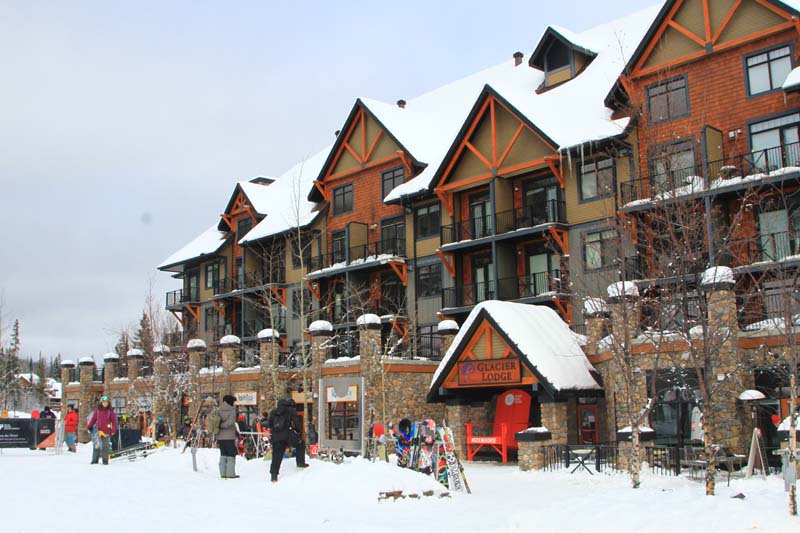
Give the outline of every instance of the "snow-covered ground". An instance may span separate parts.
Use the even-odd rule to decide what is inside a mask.
[[[0,454],[0,507],[3,511],[1,531],[10,533],[78,531],[128,533],[148,531],[204,533],[208,532],[319,531],[353,532],[398,531],[473,532],[501,531],[550,532],[731,532],[742,531],[781,532],[800,531],[800,520],[788,517],[782,481],[778,477],[733,480],[730,487],[720,482],[717,497],[703,497],[704,484],[682,478],[645,475],[641,489],[632,490],[625,475],[556,472],[522,473],[516,467],[491,464],[467,464],[466,468],[473,495],[454,494],[452,498],[437,498],[443,488],[427,477],[383,463],[371,463],[355,457],[340,465],[313,460],[311,468],[298,471],[291,460],[285,460],[279,484],[269,484],[265,461],[236,461],[240,479],[222,480],[217,477],[217,450],[199,450],[200,473],[192,472],[190,454],[169,448],[134,462],[113,462],[110,466],[89,465],[90,446],[81,445],[77,454],[5,449]],[[378,492],[399,489],[411,494],[433,489],[437,495],[418,499],[378,501]],[[743,492],[744,500],[730,497]]]

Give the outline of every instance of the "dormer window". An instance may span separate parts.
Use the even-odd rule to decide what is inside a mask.
[[[545,90],[570,80],[576,76],[596,57],[597,53],[587,45],[581,35],[575,34],[564,29],[558,29],[551,26],[546,30],[529,61],[529,66],[544,71],[544,80],[537,92]]]
[[[564,44],[558,41],[554,41],[545,54],[545,73],[548,74],[570,67],[571,63],[571,50],[567,48]]]

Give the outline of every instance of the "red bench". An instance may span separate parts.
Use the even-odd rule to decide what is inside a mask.
[[[527,392],[517,389],[512,389],[503,393],[497,398],[492,435],[473,435],[473,424],[469,423],[465,424],[466,431],[467,459],[472,461],[476,453],[483,448],[489,448],[500,454],[503,463],[507,462],[508,450],[518,449],[515,433],[527,429],[529,420],[531,397]]]

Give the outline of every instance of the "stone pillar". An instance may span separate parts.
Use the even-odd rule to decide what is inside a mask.
[[[610,308],[611,324],[611,333],[620,343],[625,339],[631,340],[637,336],[639,331],[641,305],[640,307],[638,288],[632,281],[612,283],[607,289],[607,302]]]
[[[311,337],[311,361],[312,379],[311,390],[313,399],[318,397],[319,385],[322,375],[322,368],[326,359],[328,359],[330,351],[330,339],[333,335],[333,328],[330,322],[322,320],[312,322],[309,326],[309,333]],[[317,402],[324,403],[324,398],[319,398]]]
[[[459,329],[458,324],[452,320],[442,320],[437,326],[437,331],[441,339],[441,356],[443,357],[449,349]]]
[[[541,404],[541,418],[542,426],[548,428],[551,434],[550,444],[560,444],[564,445],[568,443],[568,404],[565,402],[550,402]]]
[[[139,394],[137,390],[136,384],[139,377],[144,356],[144,352],[140,349],[134,348],[127,351],[128,379],[128,395],[126,401],[128,414],[133,420],[138,415],[140,406],[138,402]]]
[[[237,364],[240,360],[240,356],[241,342],[240,338],[234,335],[226,335],[220,341],[223,374],[222,393],[223,395],[232,393],[232,389],[231,374]]]
[[[190,339],[187,344],[188,356],[188,390],[191,406],[190,416],[194,418],[201,406],[201,394],[199,378],[200,369],[203,367],[207,345],[202,339]]]
[[[258,332],[260,368],[259,385],[259,408],[260,412],[269,412],[277,406],[277,399],[286,396],[286,391],[277,391],[277,375],[279,363],[279,354],[281,346],[280,339],[280,333],[274,329],[265,329]]]
[[[73,361],[69,360],[65,360],[61,362],[61,372],[62,394],[62,406],[66,406],[65,397],[65,391],[68,384],[72,382],[74,377],[74,369],[76,365]]]
[[[606,328],[610,315],[609,309],[604,300],[597,298],[587,298],[584,303],[584,315],[586,330],[587,343],[584,349],[585,355],[590,356],[595,355],[599,353],[598,344],[605,335]]]
[[[153,416],[164,416],[165,420],[171,420],[170,397],[170,377],[169,358],[170,350],[168,346],[159,344],[154,347],[153,390]]]
[[[359,333],[359,347],[361,374],[364,379],[365,387],[364,395],[365,403],[362,435],[368,436],[370,415],[370,409],[374,409],[374,419],[386,425],[383,399],[384,395],[385,380],[383,374],[381,340],[381,322],[380,317],[374,314],[366,314],[358,317],[357,322]]]
[[[95,364],[91,357],[84,357],[79,360],[79,374],[80,388],[78,436],[79,442],[85,443],[90,441],[90,436],[87,431],[87,417],[94,409],[96,402],[92,388]]]
[[[709,342],[713,343],[711,347],[711,372],[710,381],[720,381],[712,399],[713,413],[704,408],[704,424],[714,424],[712,432],[716,443],[730,447],[739,453],[745,453],[748,448],[753,426],[753,421],[747,408],[736,399],[742,391],[754,388],[754,377],[752,372],[743,371],[739,366],[743,362],[743,354],[738,349],[738,317],[732,270],[727,267],[712,267],[704,273],[701,284],[706,296]]]
[[[119,361],[119,355],[113,352],[109,352],[103,356],[104,362],[103,378],[104,388],[104,394],[110,397],[111,391],[111,385],[116,377],[118,377]]]

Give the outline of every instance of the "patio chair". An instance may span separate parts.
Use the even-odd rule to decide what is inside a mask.
[[[511,389],[500,395],[497,399],[492,434],[487,436],[475,435],[473,431],[473,423],[465,424],[466,432],[467,456],[468,460],[472,461],[477,452],[484,448],[493,450],[499,454],[503,463],[507,462],[509,450],[514,450],[518,448],[515,433],[527,429],[530,409],[531,397],[527,392],[517,389]]]

